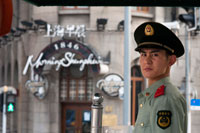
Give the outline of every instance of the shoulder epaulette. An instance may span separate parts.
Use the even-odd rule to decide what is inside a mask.
[[[162,95],[164,95],[165,91],[165,86],[163,85],[161,85],[157,90],[154,96],[154,98],[158,97]]]

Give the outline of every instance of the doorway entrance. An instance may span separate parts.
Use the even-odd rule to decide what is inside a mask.
[[[91,122],[91,103],[65,103],[64,105],[63,103],[62,114],[62,133],[90,133],[91,126],[90,128]]]
[[[91,112],[93,84],[93,78],[88,74],[90,73],[87,67],[82,71],[79,70],[80,66],[76,65],[72,65],[71,67],[61,69],[60,74],[60,92],[61,112],[61,124],[62,130],[61,128],[61,133],[90,133],[91,117]]]
[[[136,65],[138,66],[133,66],[131,70],[131,80],[132,96],[132,111],[130,112],[132,112],[131,116],[132,114],[132,119],[131,121],[132,125],[135,125],[135,121],[137,120],[138,110],[138,94],[142,91],[144,90],[144,79],[141,72],[140,67],[141,66]]]

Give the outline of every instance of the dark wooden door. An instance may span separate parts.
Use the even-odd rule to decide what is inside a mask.
[[[143,88],[143,83],[144,79],[142,78],[137,77],[133,77],[131,78],[132,90],[132,125],[135,125],[135,122],[137,118],[138,110],[138,94],[142,91],[144,87]]]
[[[62,106],[62,133],[90,133],[91,117],[91,104],[93,103],[87,102],[89,103],[84,103],[78,102],[80,103],[63,103]]]
[[[132,66],[131,73],[131,79],[132,95],[132,119],[131,121],[132,125],[135,125],[135,121],[137,120],[138,110],[138,94],[142,91],[144,90],[144,79],[143,77],[139,66],[134,66],[133,68]]]

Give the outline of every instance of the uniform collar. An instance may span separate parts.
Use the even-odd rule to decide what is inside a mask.
[[[150,97],[151,96],[154,94],[155,94],[156,90],[162,85],[166,84],[166,83],[170,82],[170,81],[169,77],[165,77],[157,81],[150,86],[138,95],[139,97],[146,96]]]

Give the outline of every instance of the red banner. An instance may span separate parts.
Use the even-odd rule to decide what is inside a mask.
[[[12,21],[13,11],[12,0],[0,0],[0,36],[2,36],[8,33],[9,32],[10,32]]]

